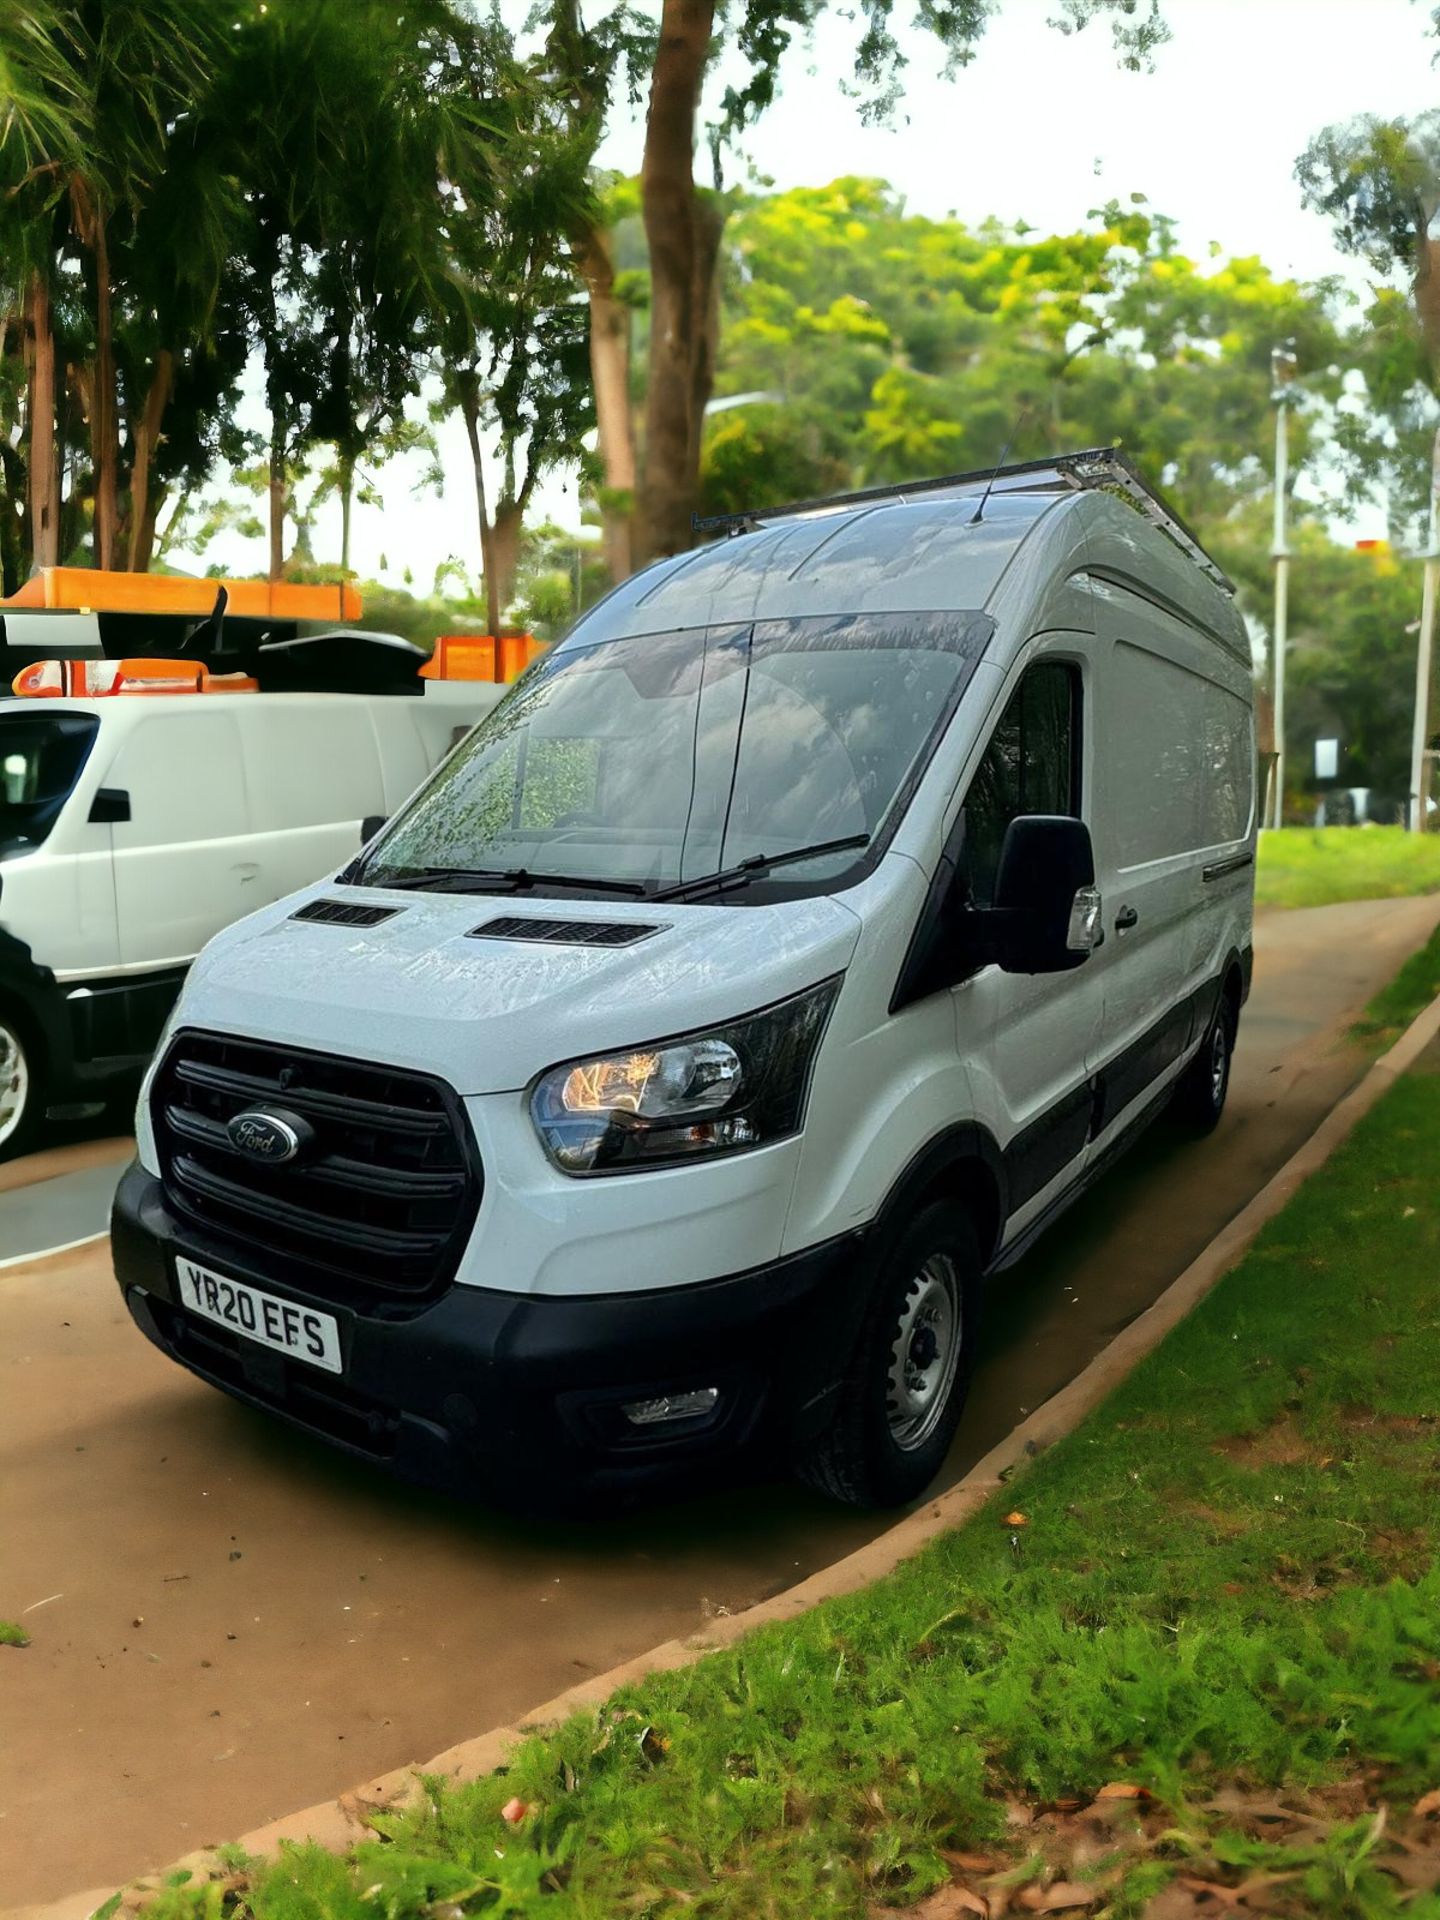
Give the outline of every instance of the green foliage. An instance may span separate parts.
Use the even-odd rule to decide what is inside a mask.
[[[705,511],[715,513],[739,512],[760,504],[808,499],[845,489],[851,482],[851,470],[838,434],[817,414],[762,404],[719,413],[712,418],[705,437],[703,476]]]
[[[576,615],[604,595],[610,580],[597,542],[586,536],[578,536],[548,521],[522,534],[514,594],[508,612],[510,627],[549,641],[560,637]]]
[[[28,1634],[16,1623],[0,1620],[0,1646],[23,1648],[30,1644]]]
[[[1096,209],[1087,228],[1066,235],[913,216],[883,182],[844,177],[827,185],[749,199],[731,216],[717,392],[774,394],[774,402],[713,415],[705,433],[704,479],[706,508],[756,503],[758,486],[736,501],[744,458],[753,451],[771,471],[764,498],[784,498],[787,466],[803,493],[842,483],[907,479],[994,463],[1009,442],[1014,458],[1119,439],[1148,470],[1177,488],[1188,512],[1209,527],[1269,487],[1266,449],[1271,423],[1270,352],[1276,338],[1294,337],[1309,375],[1296,400],[1292,432],[1297,462],[1311,451],[1337,393],[1344,355],[1333,288],[1276,279],[1258,259],[1220,260],[1201,267],[1176,251],[1169,221],[1146,210],[1142,196]]]
[[[1360,360],[1365,386],[1364,403],[1350,407],[1336,424],[1352,499],[1382,491],[1398,529],[1414,531],[1422,522],[1428,506],[1430,451],[1440,391],[1440,290],[1434,270],[1432,224],[1440,207],[1440,110],[1432,110],[1409,120],[1369,114],[1321,130],[1295,167],[1305,204],[1328,218],[1338,248],[1364,261],[1380,279],[1367,315]]]
[[[220,460],[242,465],[259,450],[234,427],[239,382],[252,346],[262,360],[273,469],[278,484],[320,446],[334,448],[328,483],[346,504],[371,485],[364,466],[393,456],[423,430],[404,417],[439,346],[484,332],[501,434],[532,449],[539,468],[565,454],[584,424],[584,311],[556,260],[568,222],[585,197],[585,154],[566,133],[536,66],[519,61],[500,18],[461,0],[420,0],[399,10],[386,0],[253,0],[217,10],[209,0],[48,0],[0,23],[0,316],[7,318],[39,273],[54,299],[61,440],[83,445],[87,418],[110,389],[120,424],[122,501],[153,394],[162,431],[151,434],[148,504],[198,491]],[[25,568],[23,495],[31,424],[22,399],[21,328],[0,326],[0,544],[7,577]],[[87,510],[90,478],[82,468],[72,484],[62,548],[70,549]],[[532,356],[517,356],[512,290],[525,285]],[[107,376],[101,355],[100,287],[109,288],[115,367]]]
[[[865,1591],[764,1630],[694,1666],[637,1681],[599,1708],[518,1746],[504,1772],[456,1788],[431,1780],[417,1806],[376,1820],[382,1835],[343,1859],[291,1849],[237,1898],[254,1920],[349,1920],[366,1912],[601,1916],[693,1912],[718,1920],[801,1914],[832,1920],[910,1903],[950,1877],[941,1849],[1021,1849],[1006,1833],[1005,1804],[1085,1795],[1118,1778],[1150,1788],[1175,1814],[1166,1843],[1140,1858],[1113,1912],[1136,1913],[1204,1846],[1219,1862],[1297,1872],[1309,1914],[1401,1916],[1407,1896],[1376,1867],[1374,1818],[1275,1843],[1246,1835],[1206,1802],[1218,1781],[1297,1788],[1359,1777],[1397,1806],[1432,1785],[1440,1722],[1431,1675],[1440,1656],[1440,1522],[1432,1455],[1440,1342],[1431,1279],[1440,1251],[1440,1198],[1420,1143],[1440,1127],[1440,1076],[1403,1080],[1259,1239],[1243,1262],[1072,1436],[1041,1456],[976,1518]],[[525,1808],[516,1826],[501,1817],[512,1797]],[[1001,1521],[1018,1504],[1027,1524]]]
[[[1360,551],[1332,542],[1314,522],[1303,521],[1292,531],[1289,604],[1290,656],[1287,728],[1292,750],[1288,784],[1292,804],[1312,804],[1315,785],[1309,764],[1310,742],[1320,737],[1340,740],[1340,786],[1372,788],[1372,817],[1381,818],[1401,805],[1409,788],[1416,638],[1412,629],[1420,611],[1420,569],[1386,546]],[[1235,518],[1211,534],[1211,550],[1239,585],[1242,605],[1263,624],[1269,623],[1273,591],[1272,564],[1268,557],[1268,519],[1263,507]]]
[[[1356,828],[1286,828],[1268,831],[1259,837],[1256,905],[1291,908],[1326,905],[1341,901],[1426,895],[1440,891],[1440,834],[1415,835],[1398,826],[1372,826]]]

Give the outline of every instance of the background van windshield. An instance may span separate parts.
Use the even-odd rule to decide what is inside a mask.
[[[98,725],[92,715],[0,710],[0,859],[27,852],[42,843],[53,826],[90,751]]]
[[[669,886],[760,856],[878,832],[950,711],[984,644],[989,625],[965,614],[777,620],[743,627],[622,638],[557,652],[494,711],[400,818],[372,856],[364,877],[376,885],[429,868],[510,871]],[[831,878],[861,858],[855,849],[786,869],[786,881]]]

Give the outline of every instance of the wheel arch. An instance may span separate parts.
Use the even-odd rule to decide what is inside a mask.
[[[892,1185],[876,1220],[877,1236],[885,1240],[920,1208],[935,1199],[955,1200],[965,1206],[973,1221],[984,1261],[987,1267],[998,1251],[1007,1211],[1007,1182],[1001,1150],[987,1130],[977,1122],[963,1122],[946,1129],[921,1148]]]

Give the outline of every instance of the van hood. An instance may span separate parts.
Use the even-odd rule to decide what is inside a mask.
[[[736,1018],[844,971],[860,934],[860,918],[837,900],[825,896],[755,907],[644,901],[420,894],[329,885],[310,888],[235,925],[209,943],[190,972],[174,1023],[384,1062],[439,1075],[466,1097],[520,1089],[546,1068],[572,1057],[640,1044]],[[371,927],[295,916],[324,902],[390,911]]]

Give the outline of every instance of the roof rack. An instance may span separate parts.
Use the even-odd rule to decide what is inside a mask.
[[[992,468],[854,491],[780,506],[704,518],[692,516],[692,529],[697,533],[722,530],[731,536],[749,532],[763,522],[940,493],[963,491],[1008,480],[1022,480],[1022,486],[996,487],[999,493],[1085,490],[1106,491],[1122,496],[1226,592],[1234,593],[1234,585],[1208,553],[1188,525],[1141,473],[1118,445],[1085,449]]]

